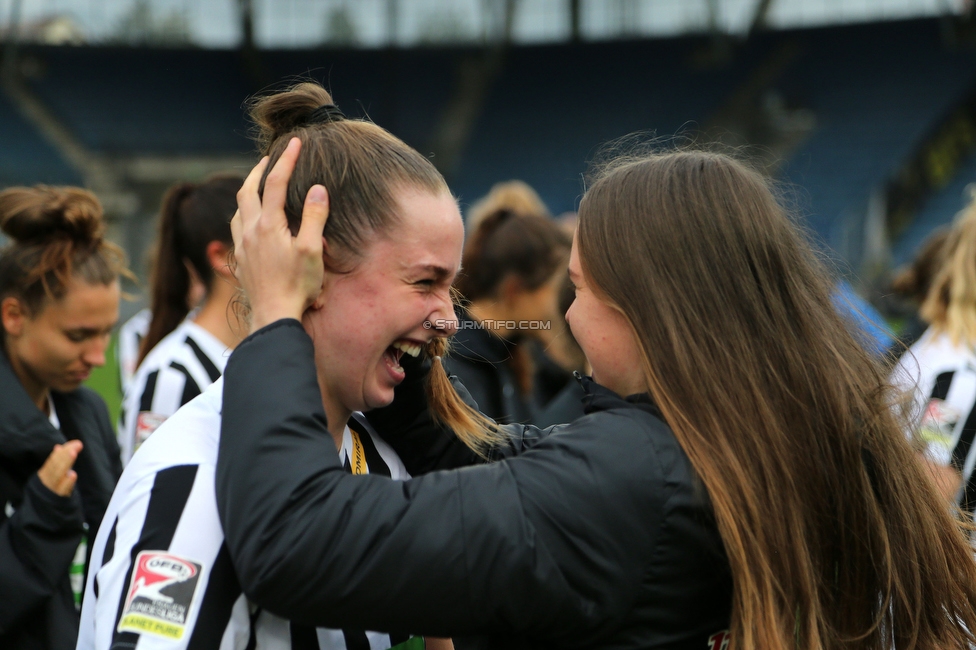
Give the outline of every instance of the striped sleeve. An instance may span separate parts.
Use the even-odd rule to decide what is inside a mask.
[[[142,479],[130,489],[116,509],[117,515],[113,525],[100,531],[94,547],[80,641],[78,650],[133,650],[218,648],[231,626],[235,604],[243,598],[223,542],[214,495],[214,468],[209,465],[178,465],[163,469]],[[237,608],[246,618],[247,608]]]
[[[200,394],[202,388],[186,367],[177,362],[173,361],[166,366],[138,374],[124,400],[122,419],[119,426],[118,437],[123,463],[127,463],[138,448],[162,423],[182,406]]]
[[[150,324],[152,315],[151,310],[145,308],[138,312],[120,327],[117,342],[117,361],[119,365],[121,383],[123,390],[127,389],[135,374],[141,343],[147,332]]]

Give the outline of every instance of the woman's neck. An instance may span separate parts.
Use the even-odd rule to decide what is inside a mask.
[[[21,362],[18,356],[7,346],[4,350],[14,374],[24,388],[32,402],[42,411],[40,412],[47,414],[49,407],[49,387],[36,379],[25,364]]]
[[[235,348],[241,339],[240,332],[234,330],[231,326],[229,315],[229,305],[236,295],[237,291],[235,287],[221,278],[215,277],[207,297],[194,318],[195,324],[201,327],[231,349]]]
[[[327,428],[334,441],[337,450],[341,450],[344,432],[352,413],[350,410],[342,406],[338,401],[331,398],[325,388],[325,384],[320,377],[320,382],[323,406],[327,420]]]

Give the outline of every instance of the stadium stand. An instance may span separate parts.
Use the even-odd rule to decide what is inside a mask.
[[[0,93],[0,172],[0,187],[14,185],[40,183],[57,184],[77,184],[81,182],[81,176],[63,161],[55,148],[42,138],[18,112],[2,93]]]
[[[839,248],[845,232],[844,216],[861,212],[869,194],[893,175],[933,123],[942,118],[970,89],[976,79],[976,53],[970,49],[948,49],[942,44],[939,22],[928,20],[820,30],[782,35],[804,40],[804,54],[784,78],[783,93],[801,97],[817,116],[817,128],[789,162],[784,176],[809,192],[809,224],[833,248]]]
[[[29,80],[31,87],[90,150],[108,154],[145,153],[185,154],[248,150],[250,146],[243,133],[244,125],[240,108],[246,89],[235,53],[226,51],[205,51],[178,49],[161,50],[107,47],[73,48],[51,47],[32,52],[41,60],[42,73]]]
[[[760,113],[769,95],[812,117],[812,129],[781,147],[773,140],[756,142],[781,159],[772,162],[784,178],[800,187],[801,207],[814,231],[836,250],[861,229],[868,198],[892,177],[926,134],[976,85],[976,48],[948,45],[938,19],[913,20],[760,33],[746,43],[734,44],[727,60],[709,58],[710,38],[699,36],[650,40],[510,47],[503,55],[500,71],[490,84],[456,164],[445,172],[463,204],[478,198],[497,180],[518,177],[534,186],[555,213],[574,209],[583,186],[581,174],[602,143],[638,130],[664,136],[703,129],[736,131],[744,111]],[[456,87],[461,62],[477,57],[481,49],[466,47],[366,50],[329,49],[262,51],[258,66],[247,66],[240,52],[192,49],[28,46],[24,51],[28,86],[85,146],[102,156],[124,161],[134,156],[251,156],[242,107],[244,99],[274,81],[308,74],[334,88],[339,105],[350,115],[367,115],[425,153],[433,150],[432,137]],[[0,185],[38,180],[77,182],[78,176],[0,94]],[[945,219],[940,198],[933,197],[903,239],[922,228],[923,221]],[[957,173],[974,177],[974,162]],[[953,184],[942,193],[960,197]]]
[[[921,207],[916,217],[905,231],[892,245],[892,264],[896,266],[909,262],[918,244],[934,229],[952,221],[956,214],[966,206],[970,197],[969,186],[976,183],[976,153],[967,158],[957,170],[952,181],[945,187],[928,198]]]

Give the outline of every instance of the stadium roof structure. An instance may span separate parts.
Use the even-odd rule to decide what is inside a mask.
[[[584,187],[584,173],[605,143],[635,132],[746,146],[768,170],[794,185],[797,207],[818,237],[854,269],[908,249],[919,236],[918,213],[929,223],[945,222],[962,205],[961,174],[976,173],[976,100],[976,55],[970,23],[963,17],[937,17],[808,28],[759,30],[748,39],[726,39],[707,33],[660,38],[589,40],[522,45],[516,43],[384,48],[338,47],[227,49],[120,44],[79,46],[22,44],[0,95],[0,185],[40,182],[84,184],[96,190],[119,220],[134,258],[142,251],[161,189],[177,178],[196,178],[221,169],[246,170],[255,158],[244,114],[244,100],[282,80],[311,77],[329,86],[346,114],[366,116],[434,158],[465,206],[502,179],[521,178],[536,188],[554,213],[574,210]],[[924,170],[925,160],[939,160],[938,178]],[[929,179],[906,184],[905,177]]]
[[[14,30],[22,40],[48,44],[144,44],[232,49],[247,41],[262,49],[305,48],[327,45],[374,48],[424,46],[432,44],[470,44],[504,38],[520,44],[530,44],[642,38],[717,32],[742,36],[761,28],[788,29],[944,15],[959,15],[973,9],[969,0],[299,0],[98,0],[46,0],[42,3],[8,0],[0,3],[0,38],[7,41]]]

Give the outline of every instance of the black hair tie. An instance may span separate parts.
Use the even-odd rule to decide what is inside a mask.
[[[346,119],[344,114],[335,104],[326,104],[320,106],[310,113],[308,117],[305,121],[305,125],[309,125],[322,124],[341,121]]]

